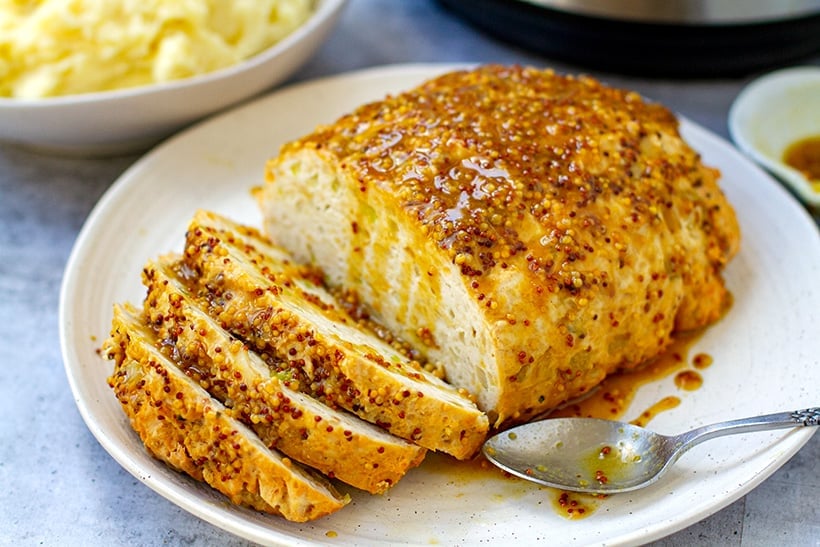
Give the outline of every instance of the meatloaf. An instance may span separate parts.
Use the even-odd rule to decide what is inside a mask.
[[[344,409],[422,447],[447,453],[459,459],[472,458],[484,441],[489,425],[487,416],[476,407],[466,392],[455,389],[351,316],[335,297],[324,289],[314,272],[294,265],[290,256],[280,248],[275,247],[256,230],[207,211],[198,211],[189,226],[182,262],[194,291],[204,299],[203,307],[228,330],[248,343],[259,353],[267,356],[271,367],[287,377],[301,390],[327,405]]]
[[[246,345],[223,329],[206,311],[208,307],[190,293],[180,272],[181,266],[171,256],[146,264],[142,278],[149,290],[145,300],[144,318],[176,360],[176,364],[183,372],[203,385],[215,399],[230,406],[229,411],[249,427],[265,445],[323,473],[371,493],[383,493],[398,482],[408,470],[420,464],[426,452],[423,448],[394,436],[348,413],[338,411],[297,390],[291,375],[271,367]]]
[[[589,77],[563,76],[549,70],[491,65],[445,74],[406,92],[365,105],[306,136],[285,145],[266,167],[266,184],[256,192],[268,235],[300,260],[319,266],[330,284],[354,291],[372,315],[445,369],[447,381],[474,394],[496,425],[524,420],[588,392],[609,373],[643,363],[664,351],[677,331],[699,328],[716,320],[724,310],[728,293],[720,273],[739,247],[739,230],[735,215],[718,185],[719,177],[679,135],[677,118],[667,109],[632,92],[611,88]]]
[[[330,482],[270,450],[243,424],[230,416],[228,410],[184,373],[158,349],[153,332],[143,324],[139,312],[127,306],[115,306],[111,337],[106,341],[105,354],[116,363],[109,382],[129,419],[133,428],[140,436],[149,452],[159,459],[222,492],[233,502],[300,522],[316,519],[339,510],[351,501],[349,496],[340,494]]]

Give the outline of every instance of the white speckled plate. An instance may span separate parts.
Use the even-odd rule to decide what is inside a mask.
[[[586,520],[565,520],[551,506],[555,493],[521,481],[452,473],[443,458],[432,457],[383,497],[354,493],[351,506],[317,522],[300,525],[230,505],[210,489],[172,471],[146,454],[105,382],[109,367],[95,352],[108,330],[113,302],[143,300],[139,274],[146,259],[181,248],[185,228],[196,207],[209,208],[255,226],[261,221],[248,189],[261,182],[264,162],[287,140],[310,131],[317,123],[328,122],[361,103],[410,86],[451,67],[414,65],[376,69],[312,82],[288,88],[198,125],[160,146],[126,172],[103,197],[86,222],[67,265],[61,296],[60,328],[65,367],[78,407],[94,436],[121,465],[160,494],[203,519],[243,537],[267,544],[504,544],[511,542],[575,545],[606,543],[610,545],[638,544],[667,535],[715,512],[754,488],[793,455],[809,439],[812,429],[750,434],[714,440],[692,449],[662,481],[646,490],[610,497]],[[728,316],[708,330],[692,350],[711,353],[715,363],[703,372],[704,386],[696,392],[679,392],[670,378],[642,387],[625,419],[630,419],[665,395],[678,394],[682,405],[657,417],[651,425],[660,432],[673,433],[714,421],[817,405],[816,371],[820,365],[820,284],[820,235],[810,218],[781,187],[726,142],[690,122],[682,122],[683,134],[709,163],[722,169],[724,189],[738,212],[743,232],[742,250],[725,273],[736,300]]]

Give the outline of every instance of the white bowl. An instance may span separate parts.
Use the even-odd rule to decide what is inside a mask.
[[[102,155],[146,148],[192,122],[257,94],[284,80],[305,62],[323,42],[338,19],[346,0],[317,0],[315,11],[305,23],[279,42],[257,55],[236,65],[202,75],[166,83],[118,90],[41,99],[22,99],[0,98],[0,140],[60,153],[83,155]]]
[[[806,205],[816,209],[820,208],[820,194],[802,173],[783,162],[783,154],[790,145],[804,138],[820,136],[820,67],[805,66],[778,70],[753,81],[738,96],[731,107],[729,115],[729,131],[738,148],[789,186]]]

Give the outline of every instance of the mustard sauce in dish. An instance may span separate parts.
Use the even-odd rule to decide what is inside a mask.
[[[820,192],[820,135],[816,135],[805,138],[796,141],[787,147],[783,155],[783,162],[804,174],[811,184],[812,188],[815,192]]]

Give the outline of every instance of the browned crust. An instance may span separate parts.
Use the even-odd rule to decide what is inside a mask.
[[[223,402],[230,401],[229,414],[249,425],[267,446],[278,449],[294,459],[342,481],[371,493],[382,493],[399,481],[407,471],[422,462],[425,452],[422,447],[391,436],[350,415],[340,413],[288,387],[289,380],[280,378],[256,355],[243,344],[222,329],[198,306],[174,272],[175,263],[166,258],[158,263],[151,262],[144,268],[143,281],[149,290],[144,304],[146,320],[156,330],[163,347],[172,348],[177,361],[186,373],[208,389],[211,395]]]
[[[183,261],[210,302],[210,314],[221,322],[225,328],[248,342],[260,352],[286,362],[289,369],[301,376],[300,388],[328,404],[344,408],[400,437],[410,440],[426,448],[445,452],[461,459],[471,457],[484,441],[489,425],[487,417],[459,392],[397,353],[387,358],[380,353],[376,337],[369,334],[373,347],[345,339],[320,324],[325,321],[339,325],[356,325],[356,321],[309,279],[295,277],[288,265],[276,260],[269,243],[260,236],[212,213],[200,211],[189,227]],[[312,321],[311,313],[323,317],[321,322]],[[311,285],[311,293],[303,288]]]
[[[734,216],[717,184],[718,171],[703,167],[697,154],[681,141],[664,156],[642,150],[646,138],[654,134],[679,136],[676,116],[660,104],[644,101],[637,93],[609,87],[590,77],[561,76],[552,71],[514,66],[486,65],[473,70],[456,71],[428,81],[417,88],[364,106],[303,138],[284,145],[280,156],[306,148],[333,155],[364,194],[376,186],[394,196],[394,202],[423,226],[428,238],[460,265],[464,276],[482,278],[492,271],[509,268],[511,260],[525,259],[534,280],[548,287],[571,288],[568,275],[589,253],[587,239],[565,238],[558,247],[534,245],[520,230],[523,217],[532,217],[540,226],[539,232],[561,240],[571,230],[593,237],[596,245],[605,246],[606,231],[597,230],[592,213],[602,222],[599,205],[614,197],[625,202],[630,231],[642,228],[670,210],[687,212],[694,208],[702,210],[701,227],[709,233],[707,251],[709,262],[721,267],[737,250],[739,234]],[[571,292],[576,297],[590,291],[589,283]]]
[[[133,310],[129,312],[116,306],[111,335],[103,350],[116,365],[108,382],[148,451],[171,466],[207,483],[228,497],[232,502],[282,516],[289,520],[302,522],[316,519],[336,511],[349,502],[349,498],[341,496],[331,484],[302,470],[295,464],[274,454],[261,444],[247,428],[229,416],[224,407],[184,375],[149,342],[152,332],[142,326]]]

